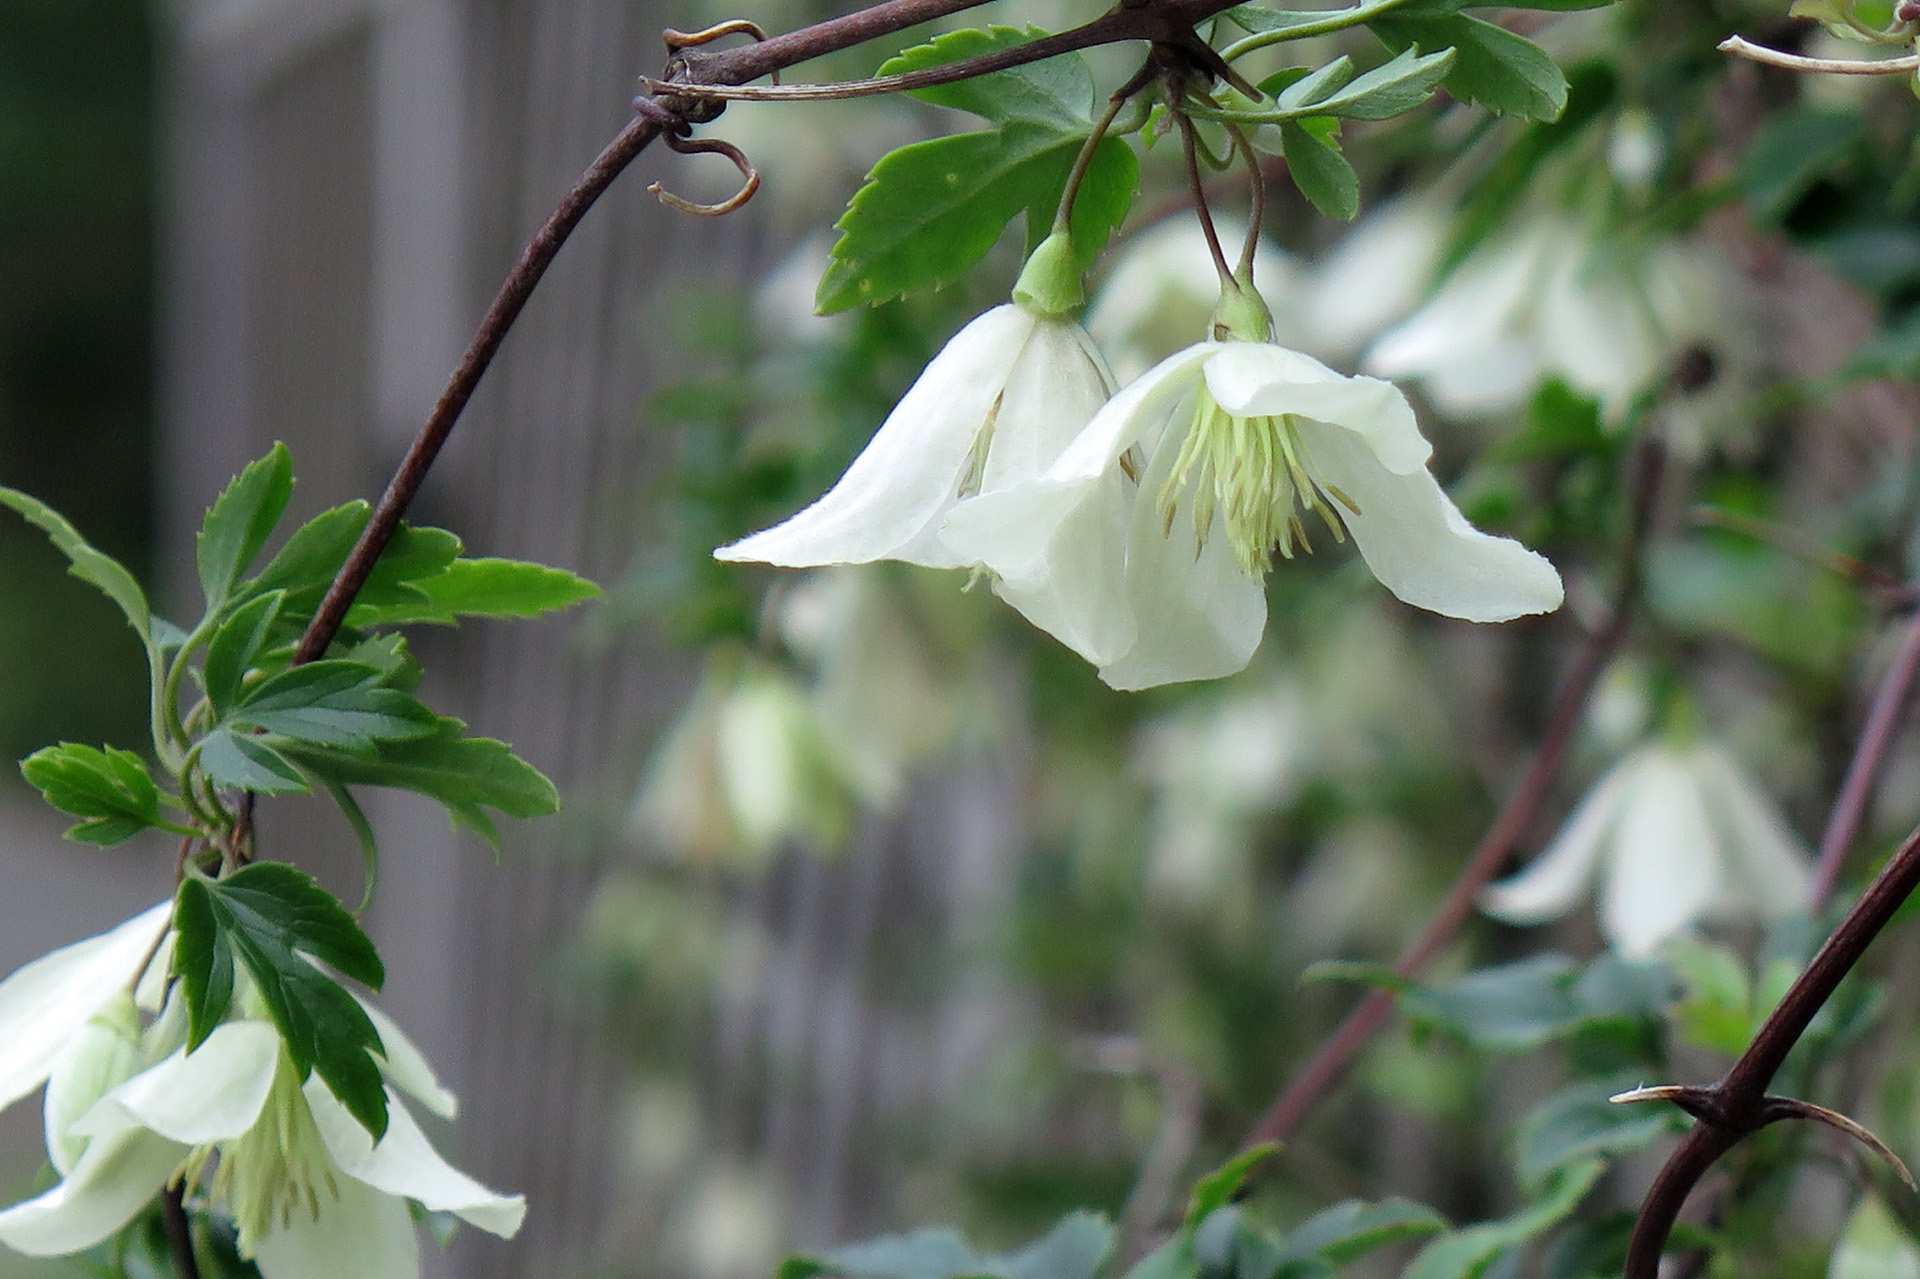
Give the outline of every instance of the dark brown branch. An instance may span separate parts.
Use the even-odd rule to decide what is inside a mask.
[[[1590,694],[1628,632],[1639,587],[1642,553],[1651,528],[1653,504],[1665,466],[1662,447],[1649,437],[1631,460],[1628,484],[1633,506],[1621,550],[1617,582],[1608,619],[1586,640],[1553,703],[1547,727],[1517,785],[1424,930],[1397,962],[1396,973],[1414,978],[1453,937],[1471,915],[1474,901],[1536,818]],[[1243,1140],[1243,1147],[1285,1140],[1313,1105],[1340,1080],[1354,1057],[1392,1011],[1393,993],[1378,989],[1370,993],[1303,1066],[1274,1104]]]
[[[164,1230],[176,1279],[200,1279],[200,1273],[193,1247],[190,1221],[184,1207],[184,1186],[168,1186],[161,1191],[160,1200]]]
[[[1647,1194],[1629,1248],[1624,1279],[1656,1279],[1667,1237],[1689,1193],[1716,1159],[1768,1119],[1766,1087],[1814,1017],[1920,881],[1920,830],[1907,839],[1823,945],[1722,1082],[1712,1089],[1715,1103],[1673,1153]]]

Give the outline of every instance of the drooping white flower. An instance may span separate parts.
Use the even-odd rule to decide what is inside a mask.
[[[1535,218],[1486,241],[1455,269],[1426,304],[1375,343],[1364,360],[1366,370],[1382,377],[1419,379],[1426,394],[1445,413],[1465,417],[1510,412],[1522,406],[1539,382],[1553,376],[1600,400],[1604,412],[1615,419],[1691,344],[1717,345],[1729,326],[1725,282],[1706,250],[1672,238],[1632,246],[1559,216]]]
[[[1563,597],[1558,575],[1546,560],[1513,541],[1474,530],[1426,469],[1431,451],[1404,396],[1388,382],[1340,375],[1309,356],[1264,341],[1207,341],[1170,357],[1110,400],[1052,466],[1034,480],[960,503],[947,519],[947,543],[996,574],[995,589],[1036,623],[1101,668],[1101,679],[1121,690],[1221,676],[1245,667],[1265,627],[1264,573],[1275,547],[1288,557],[1311,546],[1313,523],[1332,541],[1351,537],[1376,577],[1405,602],[1468,620],[1493,621],[1554,609]]]
[[[990,310],[964,327],[929,364],[836,485],[825,496],[781,524],[715,551],[720,560],[804,568],[892,559],[933,567],[964,567],[973,563],[947,546],[941,535],[943,519],[961,497],[1021,482],[1046,468],[1113,391],[1113,377],[1081,325],[1035,298],[1028,281],[1067,271],[1074,294],[1079,288],[1070,242],[1058,235],[1037,250],[1013,302]]]
[[[1600,879],[1600,927],[1612,946],[1625,955],[1643,955],[1700,921],[1779,916],[1805,903],[1811,876],[1806,851],[1775,808],[1721,747],[1703,741],[1680,745],[1658,740],[1629,753],[1592,788],[1545,850],[1521,874],[1483,890],[1479,904],[1486,913],[1513,924],[1538,924],[1565,915],[1584,897],[1591,880]]]
[[[1449,214],[1438,200],[1405,196],[1374,207],[1314,265],[1306,299],[1314,352],[1339,362],[1349,359],[1420,305],[1445,245]]]
[[[301,1084],[274,1025],[245,1018],[219,1025],[193,1053],[182,1048],[109,1090],[67,1129],[83,1143],[61,1182],[43,1194],[0,1212],[0,1242],[30,1256],[62,1255],[90,1248],[122,1228],[163,1186],[179,1178],[191,1193],[211,1164],[207,1197],[235,1219],[241,1254],[255,1260],[266,1279],[314,1279],[349,1274],[368,1279],[416,1279],[420,1272],[418,1244],[406,1201],[453,1214],[504,1238],[515,1234],[525,1213],[522,1197],[498,1195],[446,1164],[432,1148],[393,1087],[388,1088],[389,1128],[377,1143],[315,1074]],[[433,1076],[423,1057],[390,1020],[369,1007],[386,1048],[382,1064],[387,1078],[441,1115],[452,1116],[453,1099]]]

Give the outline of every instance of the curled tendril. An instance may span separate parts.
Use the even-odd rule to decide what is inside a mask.
[[[768,38],[765,31],[755,22],[745,19],[732,19],[696,32],[683,32],[670,28],[662,32],[663,41],[671,54],[687,48],[699,47],[731,34],[747,34],[756,42],[765,42]],[[771,82],[777,86],[780,82],[780,73],[776,68],[771,74]]]
[[[742,187],[731,197],[716,204],[704,204],[688,201],[666,190],[657,181],[647,188],[664,204],[679,211],[699,216],[716,217],[732,212],[745,205],[759,189],[761,179],[757,170],[741,150],[732,144],[718,139],[687,139],[670,132],[664,137],[670,148],[682,154],[711,153],[722,155],[733,163],[743,176]]]

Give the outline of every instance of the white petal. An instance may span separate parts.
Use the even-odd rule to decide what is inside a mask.
[[[457,1100],[454,1094],[442,1085],[421,1050],[401,1029],[395,1021],[372,1003],[355,996],[374,1024],[383,1045],[382,1057],[388,1078],[397,1086],[426,1105],[430,1112],[444,1119],[453,1119],[457,1112]]]
[[[297,1206],[286,1223],[269,1231],[255,1243],[255,1261],[264,1279],[416,1279],[421,1275],[418,1237],[404,1200],[382,1193],[348,1177],[337,1180],[337,1198],[329,1198],[322,1190],[317,1215]]]
[[[280,1033],[269,1023],[247,1020],[220,1024],[194,1052],[177,1052],[109,1092],[71,1128],[73,1132],[99,1139],[138,1125],[192,1146],[237,1137],[253,1126],[271,1088],[281,1049]]]
[[[1487,534],[1472,527],[1425,468],[1398,475],[1384,467],[1367,443],[1352,433],[1312,421],[1301,421],[1298,426],[1315,474],[1352,498],[1360,510],[1340,512],[1359,550],[1377,579],[1403,601],[1438,613],[1477,622],[1495,622],[1556,609],[1564,597],[1559,575],[1546,559],[1511,539]]]
[[[43,1103],[43,1117],[48,1158],[57,1172],[63,1176],[71,1172],[87,1145],[87,1139],[71,1131],[71,1126],[104,1095],[136,1072],[140,1064],[138,1013],[133,998],[123,992],[110,1001],[72,1038],[49,1076]]]
[[[59,949],[25,965],[0,983],[0,1108],[38,1087],[45,1079],[68,1038],[78,1031],[112,996],[133,981],[137,967],[158,940],[172,910],[171,900],[157,905],[108,932]]]
[[[1103,359],[1079,324],[1041,319],[1006,378],[1005,391],[981,475],[980,492],[992,492],[1038,476],[1050,466],[1106,402],[1116,388]]]
[[[323,1141],[344,1173],[388,1194],[416,1200],[431,1211],[451,1211],[472,1224],[507,1239],[517,1232],[526,1212],[523,1196],[497,1194],[448,1164],[431,1145],[397,1095],[389,1088],[389,1124],[386,1134],[376,1146],[367,1132],[342,1106],[316,1075],[303,1088]]]
[[[1039,481],[1002,494],[985,495],[955,510],[967,509],[953,545],[967,547],[970,558],[995,570],[994,591],[1034,624],[1096,666],[1111,661],[1132,645],[1136,629],[1125,586],[1126,545],[1130,519],[1130,484],[1117,469],[1087,484],[1068,486]]]
[[[1656,747],[1645,752],[1632,784],[1622,798],[1622,813],[1602,891],[1600,918],[1603,933],[1624,956],[1642,956],[1701,918],[1725,889],[1711,826],[1690,768],[1671,750]]]
[[[1266,620],[1264,581],[1247,576],[1235,563],[1225,532],[1223,515],[1216,508],[1211,528],[1197,555],[1192,520],[1176,517],[1170,534],[1154,500],[1172,472],[1183,441],[1171,432],[1155,451],[1134,504],[1126,562],[1126,586],[1137,633],[1133,644],[1120,658],[1101,667],[1101,679],[1118,690],[1134,690],[1183,681],[1218,678],[1244,669],[1263,636]]]
[[[1043,479],[1064,484],[1089,482],[1113,470],[1122,454],[1135,443],[1154,444],[1152,433],[1161,430],[1195,389],[1194,376],[1225,343],[1201,342],[1174,354],[1114,394],[1048,470]]]
[[[121,1229],[161,1188],[191,1148],[136,1127],[90,1144],[68,1177],[43,1195],[0,1212],[0,1242],[20,1253],[35,1256],[68,1254],[89,1248]]]
[[[1538,924],[1564,916],[1579,902],[1593,878],[1604,849],[1620,815],[1621,798],[1637,767],[1637,757],[1630,756],[1608,772],[1582,799],[1551,843],[1517,876],[1485,887],[1478,898],[1481,909],[1491,916],[1516,925]]]
[[[802,567],[893,558],[947,568],[931,538],[954,500],[977,438],[1038,319],[1031,311],[1005,304],[981,315],[959,332],[929,364],[836,485],[818,501],[781,524],[714,552],[717,559]]]
[[[1722,859],[1733,898],[1726,904],[1735,911],[1754,911],[1766,917],[1776,917],[1807,904],[1812,880],[1808,853],[1769,798],[1757,789],[1726,753],[1715,746],[1704,746],[1694,751],[1693,766],[1711,816],[1720,824]]]
[[[1609,414],[1617,413],[1658,371],[1668,344],[1659,331],[1649,302],[1634,295],[1632,283],[1612,264],[1601,260],[1604,249],[1585,254],[1576,251],[1564,254],[1553,267],[1538,313],[1538,340],[1544,363],[1564,375],[1571,386],[1599,397]]]
[[[1432,451],[1405,396],[1393,384],[1373,378],[1341,376],[1310,356],[1268,343],[1228,343],[1204,366],[1208,386],[1218,404],[1230,413],[1245,417],[1290,414],[1345,428],[1366,440],[1382,463],[1390,472],[1407,473],[1424,467]]]

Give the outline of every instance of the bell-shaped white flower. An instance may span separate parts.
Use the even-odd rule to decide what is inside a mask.
[[[949,547],[941,536],[944,517],[961,498],[1023,481],[1045,469],[1107,398],[1115,384],[1087,331],[1048,304],[1046,291],[1028,287],[1031,279],[1066,270],[1078,289],[1070,242],[1058,234],[1037,251],[1013,303],[996,307],[967,324],[933,359],[836,485],[816,502],[781,524],[716,550],[716,559],[797,567],[868,563],[887,558],[944,569],[973,563]]]
[[[367,1279],[416,1279],[420,1272],[417,1241],[407,1202],[450,1213],[504,1238],[516,1233],[526,1211],[522,1197],[498,1195],[451,1167],[432,1148],[393,1087],[388,1088],[389,1128],[377,1143],[315,1074],[301,1084],[275,1027],[262,1020],[239,1020],[219,1025],[193,1053],[181,1048],[106,1092],[67,1131],[84,1142],[62,1181],[38,1197],[0,1211],[0,1242],[29,1256],[61,1255],[90,1248],[120,1230],[166,1183],[183,1182],[191,1194],[211,1164],[208,1199],[234,1216],[241,1254],[255,1260],[266,1279],[314,1279],[349,1274]],[[451,1116],[454,1100],[434,1078],[423,1057],[390,1020],[369,1007],[386,1049],[382,1063],[388,1079],[440,1114]]]
[[[1674,743],[1659,740],[1630,752],[1592,788],[1545,851],[1519,875],[1484,889],[1479,902],[1485,913],[1514,924],[1538,924],[1567,914],[1585,895],[1590,882],[1600,879],[1599,926],[1611,945],[1623,955],[1644,955],[1700,921],[1780,916],[1805,903],[1811,877],[1806,851],[1772,804],[1720,747],[1707,742]]]
[[[1559,576],[1546,560],[1512,540],[1483,533],[1469,525],[1426,468],[1431,451],[1404,396],[1387,381],[1340,375],[1311,357],[1265,341],[1206,341],[1170,357],[1110,400],[1052,466],[1034,480],[961,503],[946,520],[948,544],[996,574],[996,590],[1040,626],[1101,668],[1101,678],[1119,690],[1218,677],[1245,667],[1265,627],[1264,575],[1274,548],[1289,558],[1319,538],[1353,540],[1376,577],[1404,602],[1468,620],[1497,621],[1556,608],[1563,598]]]

